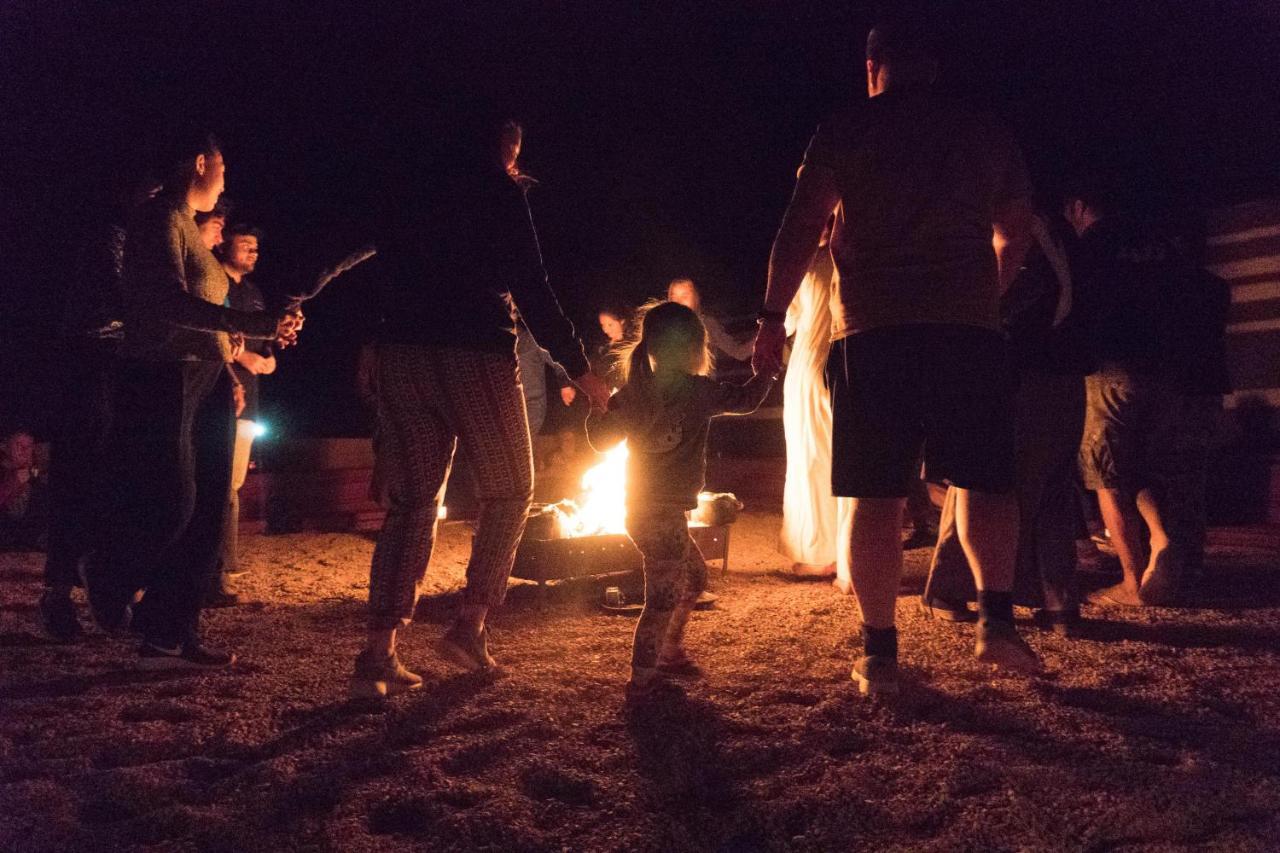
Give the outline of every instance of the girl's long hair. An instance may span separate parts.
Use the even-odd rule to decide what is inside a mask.
[[[705,327],[697,313],[680,304],[664,300],[653,300],[638,309],[635,322],[636,331],[620,348],[618,356],[626,386],[656,415],[659,402],[657,385],[651,359],[660,365],[679,366],[682,373],[688,365],[699,375],[708,375],[712,367],[712,357]]]

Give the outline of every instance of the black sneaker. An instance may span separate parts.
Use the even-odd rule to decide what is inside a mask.
[[[980,661],[992,664],[1000,668],[1031,675],[1039,673],[1042,669],[1040,660],[1026,642],[1020,637],[1012,623],[996,621],[980,621],[976,632],[975,657]]]
[[[142,645],[139,652],[140,659],[139,666],[144,669],[157,670],[180,669],[212,669],[229,667],[236,662],[235,654],[205,646],[196,640],[181,644],[172,644],[147,639]]]
[[[55,641],[61,643],[73,642],[81,638],[83,630],[78,618],[75,605],[68,593],[64,593],[46,588],[39,601],[39,611],[42,625],[46,633]]]
[[[860,693],[864,695],[887,695],[897,693],[899,688],[897,658],[888,656],[874,655],[860,657],[854,664],[851,671],[851,679],[858,684]]]
[[[422,688],[423,679],[403,666],[394,652],[385,657],[375,655],[366,650],[360,653],[356,659],[354,673],[349,684],[349,696],[357,699],[382,698],[392,695]]]
[[[480,635],[475,635],[460,624],[456,624],[439,640],[438,649],[445,658],[467,670],[476,672],[491,670],[497,666],[496,662],[489,654],[487,648],[487,627],[481,630]]]

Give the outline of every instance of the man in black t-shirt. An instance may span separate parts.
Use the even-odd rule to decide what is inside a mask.
[[[1185,362],[1178,326],[1199,310],[1192,305],[1191,272],[1174,243],[1149,226],[1114,212],[1106,187],[1096,179],[1082,180],[1065,195],[1064,214],[1080,236],[1077,270],[1077,309],[1086,348],[1095,370],[1086,380],[1086,420],[1079,460],[1085,488],[1096,491],[1100,510],[1123,569],[1123,582],[1094,593],[1093,602],[1113,606],[1139,606],[1169,602],[1176,591],[1179,555],[1174,545],[1171,506],[1179,500],[1183,409],[1180,362]]]
[[[246,480],[252,445],[259,429],[259,377],[275,372],[276,360],[270,342],[245,340],[233,359],[232,368],[243,391],[244,407],[237,415],[235,442],[233,453],[229,512],[226,517],[220,572],[208,602],[209,606],[224,607],[239,604],[241,598],[233,591],[230,579],[244,573],[238,559],[239,491]],[[259,254],[261,233],[243,224],[225,227],[218,255],[229,281],[228,306],[236,310],[252,312],[265,310],[265,302],[259,289],[248,277],[255,269]]]

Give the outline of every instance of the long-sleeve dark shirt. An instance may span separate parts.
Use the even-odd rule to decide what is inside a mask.
[[[631,386],[625,387],[612,397],[607,413],[589,415],[587,422],[588,439],[594,448],[603,451],[626,439],[628,443],[627,490],[627,507],[661,504],[691,509],[697,507],[697,496],[704,486],[707,444],[710,418],[724,414],[749,414],[761,406],[774,380],[760,373],[743,385],[720,383],[706,377],[682,374],[657,387],[657,406],[650,405]]]
[[[92,235],[81,247],[72,278],[67,287],[66,302],[60,329],[61,336],[71,342],[82,343],[88,340],[115,341],[123,336],[123,323],[121,319],[121,282],[123,275],[124,251],[127,231],[124,224],[112,221],[99,233]]]
[[[575,379],[590,370],[580,339],[564,313],[548,281],[533,220],[522,188],[495,167],[491,174],[480,173],[443,180],[425,188],[417,208],[405,211],[403,203],[377,217],[383,222],[369,236],[377,249],[378,278],[382,283],[384,323],[379,334],[383,341],[507,353],[515,352],[516,309],[539,344]]]
[[[130,357],[153,360],[190,360],[231,361],[231,349],[227,333],[238,333],[252,339],[272,339],[276,333],[276,318],[264,313],[248,313],[223,306],[228,292],[228,279],[221,265],[201,241],[192,210],[182,198],[164,194],[143,204],[130,222],[124,255],[123,301],[126,335],[124,353]]]

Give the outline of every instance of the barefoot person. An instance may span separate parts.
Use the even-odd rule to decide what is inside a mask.
[[[832,320],[831,302],[838,284],[828,246],[830,224],[820,240],[818,256],[787,311],[786,332],[795,338],[783,385],[783,422],[787,457],[779,551],[792,562],[791,572],[799,577],[829,577],[837,574],[836,586],[847,593],[851,588],[847,552],[838,546],[839,515],[852,509],[851,501],[831,495],[831,402],[824,375],[831,342]]]
[[[1021,273],[1002,298],[1001,315],[1019,373],[1015,420],[1016,490],[1020,519],[1014,590],[1015,603],[1035,608],[1036,622],[1067,637],[1076,632],[1080,616],[1076,577],[1077,497],[1074,490],[1084,417],[1084,377],[1089,369],[1070,318],[1074,300],[1068,250],[1063,236],[1053,234],[1049,222],[1037,216],[1032,227],[1036,242]],[[966,603],[974,598],[973,578],[956,531],[956,489],[949,489],[943,508],[941,528],[921,602],[927,614],[949,622],[969,622],[978,618]]]
[[[1013,497],[1013,379],[998,326],[998,297],[1019,267],[1029,239],[1030,185],[1016,144],[990,122],[929,92],[938,67],[921,34],[905,25],[872,29],[867,45],[868,101],[823,122],[811,143],[773,249],[754,362],[761,373],[777,369],[785,336],[785,314],[815,254],[825,220],[837,213],[831,245],[840,280],[841,301],[827,373],[833,394],[833,493],[856,499],[841,544],[851,549],[852,580],[863,617],[864,653],[850,673],[864,693],[897,690],[896,598],[902,568],[901,517],[922,451],[928,478],[959,487],[959,533],[977,579],[982,615],[975,652],[978,659],[1026,670],[1036,670],[1039,661],[1014,630],[1011,597],[1018,517]],[[993,250],[993,228],[1002,238],[999,257]]]
[[[459,618],[440,643],[443,656],[471,671],[495,666],[488,650],[485,620],[490,608],[501,603],[531,502],[533,479],[530,433],[518,369],[512,302],[534,337],[599,408],[606,404],[609,389],[590,372],[582,344],[548,283],[525,195],[511,176],[521,136],[510,133],[511,124],[487,115],[463,116],[466,125],[443,129],[452,136],[432,144],[455,144],[423,166],[435,175],[432,181],[412,167],[398,187],[389,187],[377,247],[385,278],[386,311],[376,359],[380,433],[378,465],[388,478],[389,509],[373,555],[369,595],[369,632],[365,648],[357,658],[349,690],[355,697],[379,697],[419,687],[422,679],[402,666],[396,653],[397,631],[411,622],[421,580],[431,557],[438,508],[457,446],[461,444],[472,468],[481,505]],[[397,188],[412,198],[396,198]]]
[[[626,439],[629,444],[627,475],[627,532],[644,558],[645,604],[635,632],[628,697],[636,700],[652,695],[661,683],[660,674],[697,675],[699,671],[684,646],[685,627],[706,581],[706,564],[688,532],[686,512],[697,507],[697,496],[704,486],[706,448],[710,418],[722,414],[747,414],[757,409],[772,386],[772,377],[759,373],[741,387],[708,379],[710,364],[707,330],[694,310],[675,302],[658,302],[643,313],[640,337],[627,359],[626,384],[609,402],[608,412],[588,417],[588,437],[594,447],[602,452]]]
[[[1096,176],[1079,177],[1065,195],[1064,215],[1080,237],[1078,287],[1083,330],[1095,371],[1087,377],[1084,437],[1079,454],[1085,488],[1094,490],[1123,571],[1123,581],[1092,595],[1093,602],[1120,607],[1170,603],[1178,583],[1180,549],[1174,548],[1171,505],[1181,497],[1170,489],[1181,480],[1184,409],[1177,369],[1184,360],[1172,331],[1185,323],[1182,282],[1188,281],[1188,271],[1180,267],[1177,248],[1150,228],[1118,213],[1108,187]]]

